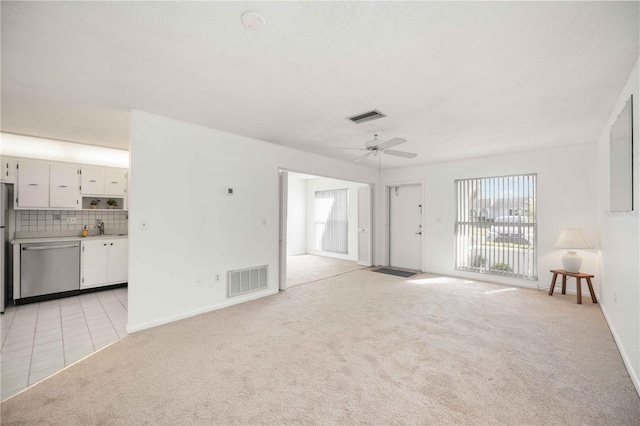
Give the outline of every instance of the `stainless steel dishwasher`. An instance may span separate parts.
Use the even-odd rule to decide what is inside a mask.
[[[80,243],[76,241],[56,242],[21,244],[20,274],[20,298],[30,297],[76,290],[80,289]]]

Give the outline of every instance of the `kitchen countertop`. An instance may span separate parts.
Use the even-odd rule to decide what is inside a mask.
[[[52,242],[82,241],[85,240],[103,240],[124,239],[128,238],[128,235],[94,235],[86,237],[78,236],[54,237],[48,237],[26,238],[15,239],[10,242],[13,244],[37,243]]]

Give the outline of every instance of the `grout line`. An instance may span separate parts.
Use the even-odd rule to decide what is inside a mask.
[[[105,309],[99,297],[97,297],[98,300],[103,311],[107,317],[113,329],[118,337],[118,340],[122,338],[119,334],[109,314]]]
[[[86,319],[86,313],[83,306],[81,301],[79,299],[81,309],[83,313],[83,317],[85,322],[85,324],[89,333],[91,341],[93,348],[93,354],[96,350],[96,348],[93,335]],[[96,299],[100,299],[97,297],[96,295]],[[94,293],[90,293],[88,294],[92,294]],[[103,310],[104,312],[104,307]]]
[[[64,331],[62,313],[62,304],[59,303],[60,323],[60,327],[62,343],[62,348],[63,362],[66,367],[66,361],[65,350],[64,345],[65,347]]]
[[[34,334],[31,347],[31,352],[29,366],[29,370],[27,374],[27,383],[26,387],[30,386],[29,385],[29,379],[33,362],[34,349],[35,345],[35,337],[37,333],[37,327],[40,310],[41,304],[42,303],[38,302],[38,307],[36,315],[36,320],[34,328]]]

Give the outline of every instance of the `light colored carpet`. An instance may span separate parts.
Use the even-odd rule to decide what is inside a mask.
[[[354,261],[333,258],[314,255],[297,255],[287,257],[287,288],[320,280],[336,276],[345,273],[365,268]]]
[[[640,418],[640,403],[597,304],[576,305],[574,296],[564,296],[473,281],[422,275],[408,279],[362,270],[291,289],[280,294],[136,333],[2,403],[2,424],[114,424],[118,425],[199,424],[564,424],[637,425]]]

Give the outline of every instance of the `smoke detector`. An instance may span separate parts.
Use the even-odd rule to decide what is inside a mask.
[[[242,14],[241,19],[244,26],[250,29],[256,30],[260,30],[264,28],[266,23],[265,18],[260,14],[256,12],[250,11]]]

